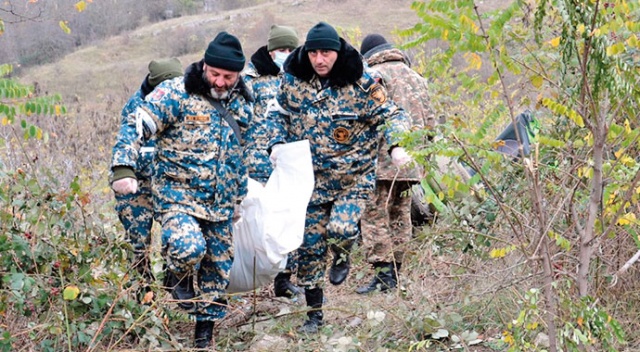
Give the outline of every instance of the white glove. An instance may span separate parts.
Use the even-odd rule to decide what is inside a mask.
[[[399,168],[406,165],[408,163],[412,161],[412,159],[405,150],[404,148],[400,147],[394,147],[391,153],[392,162],[395,166]]]
[[[112,184],[112,188],[115,193],[123,195],[136,193],[138,189],[138,183],[136,179],[131,177],[127,177],[114,181]]]
[[[280,144],[277,144],[272,147],[271,152],[269,156],[269,159],[271,163],[274,168],[276,167],[276,163],[278,155],[278,151],[282,146],[281,142]]]

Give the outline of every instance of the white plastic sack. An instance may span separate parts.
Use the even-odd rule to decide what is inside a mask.
[[[241,204],[242,217],[234,226],[233,242],[235,255],[230,274],[230,280],[227,293],[247,292],[272,282],[277,273],[285,268],[288,253],[294,251],[302,244],[307,206],[314,188],[314,176],[308,139],[283,145],[273,151],[277,158],[276,165],[265,187],[253,179],[249,179],[248,194]]]

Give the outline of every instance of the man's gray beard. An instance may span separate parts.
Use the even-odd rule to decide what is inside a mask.
[[[229,91],[226,91],[222,93],[218,93],[214,88],[210,88],[210,93],[211,97],[217,100],[224,100],[228,99],[229,95]]]

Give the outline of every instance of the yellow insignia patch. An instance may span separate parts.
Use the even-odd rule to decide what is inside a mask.
[[[210,116],[208,115],[194,115],[196,116],[191,115],[190,116],[186,116],[186,121],[193,122],[209,122],[210,120]]]
[[[337,127],[333,132],[333,136],[336,141],[340,143],[343,143],[349,140],[350,136],[350,132],[347,128],[343,127]]]
[[[370,89],[370,94],[371,98],[379,104],[383,104],[385,102],[387,98],[385,89],[379,84],[375,83],[377,84],[372,85]]]

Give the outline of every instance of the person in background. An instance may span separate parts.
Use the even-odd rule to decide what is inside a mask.
[[[153,163],[155,147],[155,140],[150,138],[140,149],[134,170],[135,176],[138,181],[138,192],[126,195],[115,193],[116,204],[115,209],[126,233],[126,238],[133,248],[133,266],[141,275],[145,281],[141,286],[145,287],[140,292],[149,292],[148,286],[154,279],[150,264],[149,251],[153,221],[153,205],[151,193],[151,177],[153,173]],[[159,84],[165,80],[171,79],[184,75],[181,63],[176,57],[163,59],[153,60],[148,64],[148,72],[140,87],[130,98],[123,108],[121,115],[121,126],[126,125],[128,115],[135,111],[142,103],[147,95]]]
[[[333,26],[321,21],[308,31],[304,45],[295,49],[285,63],[283,78],[274,103],[270,108],[269,119],[274,124],[270,158],[277,165],[279,144],[306,139],[310,142],[315,181],[315,187],[308,207],[303,244],[298,251],[297,283],[305,289],[306,305],[311,308],[307,313],[308,318],[298,330],[302,333],[316,333],[323,324],[323,289],[327,255],[330,246],[333,258],[329,273],[329,282],[335,286],[343,283],[350,270],[349,253],[359,234],[359,221],[366,204],[373,192],[375,184],[375,166],[377,157],[379,134],[384,133],[390,141],[394,133],[407,130],[407,116],[387,96],[386,90],[366,71],[359,52],[338,35]],[[411,160],[403,148],[390,144],[390,152],[396,165],[403,165]],[[383,133],[378,129],[385,127]]]
[[[155,170],[152,187],[154,208],[162,227],[162,252],[167,265],[165,285],[172,287],[172,296],[195,317],[195,348],[209,348],[213,343],[213,323],[226,315],[225,289],[229,281],[229,274],[233,259],[232,234],[232,223],[237,207],[246,195],[248,178],[242,141],[253,114],[253,99],[240,76],[245,64],[245,59],[240,42],[235,36],[222,31],[208,44],[203,59],[188,66],[183,77],[162,82],[128,118],[128,122],[121,130],[113,149],[112,170],[112,189],[119,194],[136,193],[138,187],[134,171],[141,143],[156,136]],[[197,293],[193,278],[197,278]]]
[[[249,176],[265,185],[273,170],[267,150],[268,138],[267,123],[265,114],[268,105],[275,97],[281,78],[283,65],[289,54],[298,46],[299,38],[294,28],[286,26],[272,25],[269,32],[267,44],[259,48],[252,56],[243,74],[243,78],[248,87],[252,89],[255,101],[254,108],[254,119],[249,128],[249,138],[246,144]],[[274,292],[276,297],[284,297],[291,298],[302,293],[301,289],[293,284],[290,279],[295,267],[295,251],[289,254],[285,270],[277,275],[274,280]]]
[[[363,246],[367,253],[368,262],[373,266],[374,276],[370,283],[362,287],[357,288],[356,293],[363,294],[378,290],[385,291],[397,287],[398,273],[402,265],[405,243],[411,239],[412,234],[411,211],[411,196],[407,194],[411,187],[420,181],[421,176],[417,168],[397,168],[387,153],[388,141],[381,135],[378,162],[376,173],[376,185],[375,194],[365,212],[361,222]],[[404,53],[386,41],[384,37],[378,34],[370,34],[364,38],[360,50],[370,68],[378,72],[390,98],[409,114],[412,129],[433,128],[435,123],[435,116],[430,105],[427,80],[410,68],[410,61]]]

